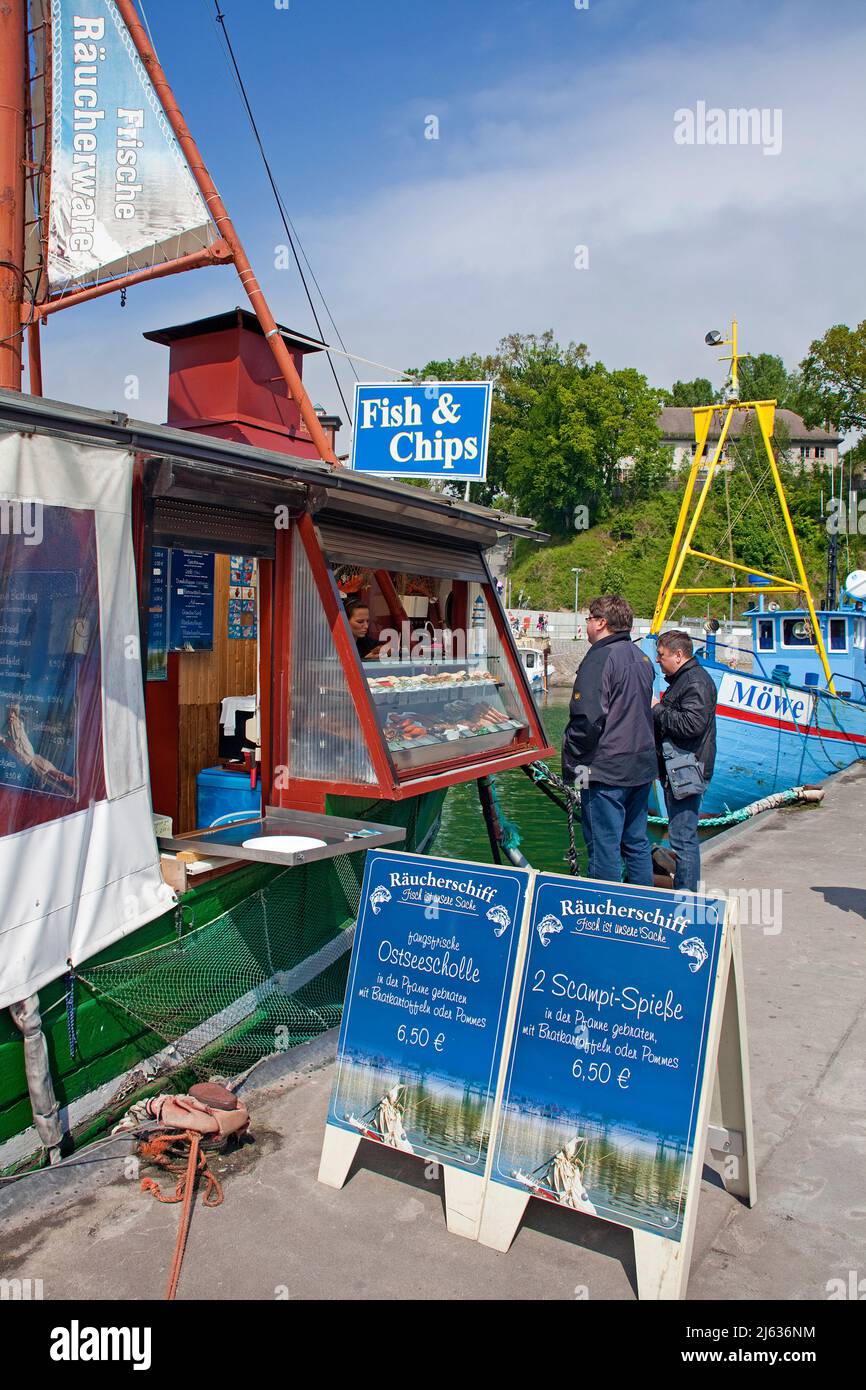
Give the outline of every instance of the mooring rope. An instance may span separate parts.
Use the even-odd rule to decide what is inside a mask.
[[[542,761],[536,761],[522,768],[526,775],[550,797],[567,814],[569,837],[569,863],[573,874],[578,874],[578,858],[574,835],[574,817],[579,811],[580,803],[578,794]],[[824,790],[801,785],[767,796],[740,808],[712,817],[700,817],[700,828],[721,828],[742,822],[761,812],[795,802],[821,801]],[[668,825],[668,817],[664,815],[648,815],[648,824],[663,826]],[[551,786],[564,796],[564,801],[552,791]]]
[[[578,793],[570,786],[544,762],[540,760],[522,767],[522,771],[556,804],[566,812],[569,842],[567,853],[571,875],[578,875],[580,866],[575,837],[575,818],[580,812],[580,802]]]
[[[500,842],[505,850],[520,849],[521,835],[518,826],[504,814],[497,792],[495,778],[491,777],[489,782],[491,798],[498,820],[500,832]]]
[[[799,786],[768,795],[743,807],[715,817],[700,817],[699,829],[712,828],[721,828],[745,821],[764,811],[797,802],[817,802],[823,799],[823,788],[811,788],[807,786]],[[648,824],[668,825],[668,816],[648,815]]]

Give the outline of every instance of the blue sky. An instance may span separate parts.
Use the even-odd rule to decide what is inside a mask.
[[[489,351],[506,332],[555,330],[560,339],[582,341],[609,366],[636,365],[658,384],[698,374],[724,375],[702,342],[705,331],[738,316],[745,349],[779,351],[792,366],[831,323],[863,318],[863,267],[866,8],[850,0],[819,6],[800,0],[712,3],[699,0],[592,0],[580,11],[571,0],[443,0],[435,6],[384,0],[294,0],[283,10],[267,0],[222,0],[229,28],[282,192],[347,344],[358,354],[400,367],[471,350]],[[146,13],[162,62],[281,322],[315,332],[295,271],[274,269],[274,250],[284,237],[219,41],[212,0],[145,0]],[[45,394],[164,419],[167,351],[140,338],[143,331],[241,302],[233,270],[210,270],[132,290],[122,311],[115,298],[55,316],[44,338]],[[783,142],[776,156],[755,145],[681,146],[673,141],[675,110],[707,106],[781,109]],[[338,404],[326,368],[309,364],[309,389],[330,408]],[[124,379],[132,372],[141,378],[140,400],[124,400]],[[425,118],[438,117],[439,139],[425,139]],[[575,268],[575,247],[588,247],[588,268]]]

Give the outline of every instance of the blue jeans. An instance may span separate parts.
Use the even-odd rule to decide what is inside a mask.
[[[698,836],[698,829],[701,795],[694,795],[678,800],[673,797],[669,787],[665,787],[665,799],[669,819],[668,838],[670,849],[676,854],[676,867],[674,879],[674,888],[697,892],[700,875],[700,848]]]
[[[589,854],[588,876],[615,882],[622,880],[622,862],[625,861],[626,877],[629,883],[653,886],[653,868],[647,828],[648,803],[651,783],[635,787],[617,787],[591,782],[581,793],[581,812],[583,833]]]

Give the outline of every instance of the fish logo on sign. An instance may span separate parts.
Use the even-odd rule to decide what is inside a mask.
[[[690,937],[680,943],[679,949],[682,954],[691,958],[688,965],[689,970],[693,973],[697,973],[708,959],[708,952],[703,942],[697,937]]]
[[[561,920],[554,915],[548,913],[538,924],[537,929],[542,946],[547,948],[551,936],[562,931],[563,927]]]
[[[383,904],[392,900],[392,894],[385,888],[379,885],[372,893],[370,897],[370,903],[374,915],[378,915]]]
[[[505,907],[501,905],[495,905],[488,910],[486,915],[489,920],[497,924],[494,928],[494,934],[497,938],[502,936],[511,924],[511,918],[509,913]]]

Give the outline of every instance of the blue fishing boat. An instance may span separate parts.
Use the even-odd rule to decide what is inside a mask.
[[[744,613],[752,632],[751,655],[717,642],[718,621],[709,620],[707,636],[695,653],[717,686],[717,758],[713,777],[701,806],[705,816],[721,816],[802,784],[814,783],[866,757],[866,571],[854,571],[837,595],[835,534],[830,537],[827,591],[823,609],[815,607],[772,444],[776,401],[740,402],[736,320],[727,340],[717,332],[706,335],[708,346],[731,346],[731,367],[722,404],[695,408],[695,451],[649,635],[643,644],[653,656],[657,634],[674,625],[668,614],[676,596],[754,594],[756,603]],[[746,412],[757,425],[790,547],[788,577],[748,567],[695,548],[696,533],[715,474],[729,464],[728,450],[733,450],[731,423],[738,412]],[[690,558],[726,568],[732,576],[726,585],[686,585],[683,569]],[[797,606],[783,610],[775,595],[792,596]],[[660,675],[657,690],[665,689]]]
[[[716,768],[703,802],[703,812],[715,817],[791,787],[820,781],[866,755],[866,577],[862,572],[849,577],[838,608],[817,612],[821,633],[830,658],[835,692],[828,691],[812,639],[808,609],[769,610],[762,600],[744,615],[752,624],[752,672],[747,672],[726,661],[727,649],[710,633],[695,653],[714,680],[718,691]]]

